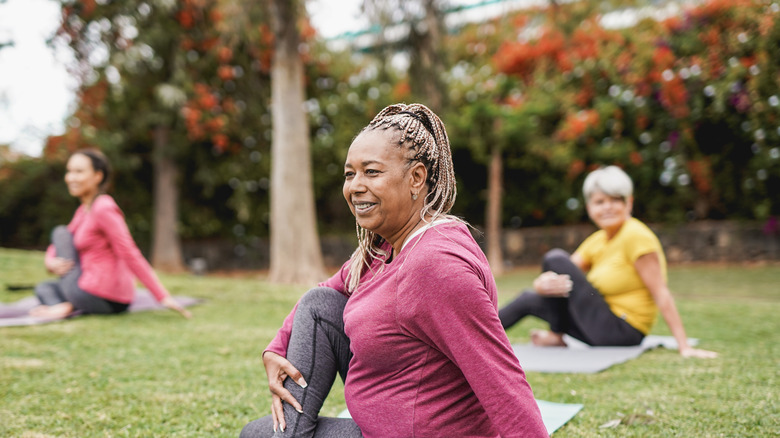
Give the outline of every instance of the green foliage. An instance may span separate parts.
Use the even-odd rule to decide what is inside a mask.
[[[41,326],[0,328],[1,436],[103,437],[101,436],[236,437],[245,423],[270,413],[270,396],[259,356],[303,291],[270,285],[257,275],[227,277],[164,275],[160,278],[173,294],[206,298],[206,302],[191,309],[195,318],[186,321],[173,312],[160,311],[105,317],[92,316]],[[717,360],[682,359],[676,352],[662,349],[649,351],[638,358],[593,375],[527,373],[536,397],[554,402],[583,403],[586,407],[553,436],[557,437],[732,436],[770,437],[778,434],[777,365],[780,355],[775,316],[778,312],[780,273],[776,266],[752,267],[670,267],[670,281],[689,336],[699,338],[702,347],[721,353]],[[0,278],[6,284],[32,283],[46,279],[41,252],[0,249]],[[517,271],[497,279],[500,303],[508,302],[520,289],[529,285],[536,271]],[[336,384],[322,414],[333,417],[345,408],[342,385]],[[528,329],[543,325],[530,317],[507,333],[513,342],[528,342]],[[27,294],[0,289],[0,301],[11,302]],[[619,418],[623,424],[602,430],[601,425]],[[653,333],[669,334],[662,321]]]
[[[174,159],[179,167],[181,196],[180,234],[184,238],[227,236],[239,239],[267,234],[267,198],[270,134],[269,96],[270,36],[262,3],[235,1],[169,2],[101,2],[62,0],[64,18],[57,37],[72,48],[79,62],[73,68],[81,81],[79,107],[74,114],[63,147],[70,150],[84,146],[96,146],[106,151],[117,167],[116,195],[119,203],[128,213],[129,227],[139,232],[140,241],[148,240],[151,218],[152,168],[157,159],[153,153],[154,133],[162,129],[167,136],[162,153]]]
[[[778,122],[780,111],[777,53],[780,22],[777,3],[758,1],[727,2],[714,0],[689,8],[684,15],[661,22],[645,20],[627,29],[605,29],[587,1],[509,16],[462,33],[458,45],[468,47],[486,46],[469,54],[471,65],[492,65],[499,73],[472,75],[473,90],[490,88],[491,82],[509,83],[487,97],[490,104],[506,109],[497,117],[510,124],[509,114],[531,118],[532,124],[521,137],[524,151],[556,180],[566,182],[551,189],[566,194],[555,197],[535,178],[530,181],[531,202],[546,213],[543,223],[555,223],[581,219],[581,210],[562,211],[561,198],[577,197],[582,175],[598,165],[616,164],[626,169],[635,181],[638,212],[649,221],[737,218],[765,219],[779,213],[780,156]],[[465,106],[485,106],[484,94],[468,101]],[[475,118],[461,122],[458,127],[481,123]],[[457,114],[470,114],[459,107]],[[490,63],[484,58],[495,53]]]
[[[50,231],[56,225],[68,223],[78,203],[67,192],[63,179],[64,167],[62,163],[37,160],[23,160],[17,163],[4,165],[0,170],[0,239],[1,246],[32,247],[42,248],[48,245]]]
[[[453,211],[479,227],[485,213],[488,161],[492,150],[501,150],[504,166],[503,224],[510,227],[575,223],[586,221],[580,190],[585,174],[599,165],[616,164],[626,169],[636,184],[635,214],[648,222],[675,222],[704,219],[765,219],[780,216],[780,25],[778,3],[761,0],[708,0],[662,22],[645,19],[626,29],[606,28],[599,17],[646,6],[648,2],[584,1],[531,9],[455,29],[446,36],[442,56],[452,64],[444,75],[448,106],[440,112],[451,138],[459,195]],[[269,72],[272,40],[262,3],[237,0],[212,0],[200,2],[105,2],[61,0],[65,17],[59,37],[77,51],[74,73],[82,79],[78,106],[51,157],[38,164],[3,164],[21,177],[3,179],[2,243],[24,246],[42,245],[56,216],[58,224],[70,208],[61,183],[62,152],[81,146],[98,146],[108,154],[117,170],[113,194],[128,217],[128,224],[142,247],[149,241],[152,219],[152,131],[162,124],[169,128],[170,144],[166,150],[180,166],[180,231],[184,239],[227,238],[243,244],[268,235],[271,124]],[[306,23],[299,23],[305,64],[316,206],[321,233],[351,232],[355,224],[341,196],[343,159],[353,138],[380,109],[391,103],[421,99],[411,93],[430,78],[395,71],[389,58],[395,46],[380,46],[372,53],[329,48]]]

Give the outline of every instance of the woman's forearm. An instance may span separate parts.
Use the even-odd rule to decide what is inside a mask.
[[[670,291],[667,289],[660,294],[663,298],[657,299],[657,303],[659,310],[671,332],[678,344],[678,349],[681,351],[690,347],[688,344],[687,337],[682,320]]]

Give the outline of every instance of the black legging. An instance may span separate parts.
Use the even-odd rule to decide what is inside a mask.
[[[41,304],[49,306],[66,302],[70,302],[75,310],[93,314],[110,314],[124,312],[129,305],[108,300],[89,293],[81,289],[77,284],[82,272],[78,253],[73,242],[73,236],[67,228],[61,225],[54,228],[52,232],[51,240],[54,247],[56,256],[74,261],[73,268],[57,280],[42,282],[35,286],[35,293]]]
[[[343,438],[362,437],[360,430],[352,418],[340,418],[320,417],[319,412],[334,383],[337,372],[345,381],[351,356],[349,345],[349,339],[344,332],[343,313],[347,298],[336,290],[330,288],[320,287],[309,291],[300,299],[293,321],[291,336],[288,345],[286,358],[300,371],[307,383],[307,388],[302,388],[288,377],[283,385],[301,405],[305,413],[299,414],[289,403],[284,403],[284,416],[287,426],[284,432],[273,433],[273,422],[271,414],[245,425],[239,438],[291,437]]]
[[[571,262],[570,256],[565,250],[554,249],[545,254],[542,272],[551,271],[569,275],[574,285],[568,297],[544,297],[529,289],[525,291],[513,301],[500,309],[499,316],[503,327],[507,329],[528,315],[532,315],[549,322],[552,332],[565,333],[592,346],[624,346],[639,345],[644,337],[642,333],[612,312],[601,294],[588,282],[584,273]]]

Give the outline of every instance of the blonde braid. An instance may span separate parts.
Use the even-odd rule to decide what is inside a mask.
[[[410,164],[416,161],[423,163],[428,172],[427,184],[428,192],[425,197],[425,204],[420,213],[422,221],[429,217],[431,222],[449,213],[455,201],[457,191],[450,145],[444,124],[436,114],[422,104],[395,104],[384,108],[362,131],[394,129],[400,131],[399,147],[404,148]],[[384,240],[373,232],[363,229],[357,225],[358,247],[351,257],[347,282],[347,290],[350,294],[357,289],[362,275],[370,266],[373,259],[387,255],[380,247]]]

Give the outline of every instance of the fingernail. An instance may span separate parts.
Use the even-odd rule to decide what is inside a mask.
[[[285,429],[284,426],[281,426],[280,424],[280,429],[282,433],[286,430]]]
[[[277,427],[275,424],[273,427],[274,433],[278,432],[277,431]]]
[[[302,378],[300,378],[297,382],[297,384],[303,388],[306,388],[307,386],[307,385],[306,381]]]
[[[301,414],[303,414],[303,410],[301,409],[296,408],[296,411]]]

